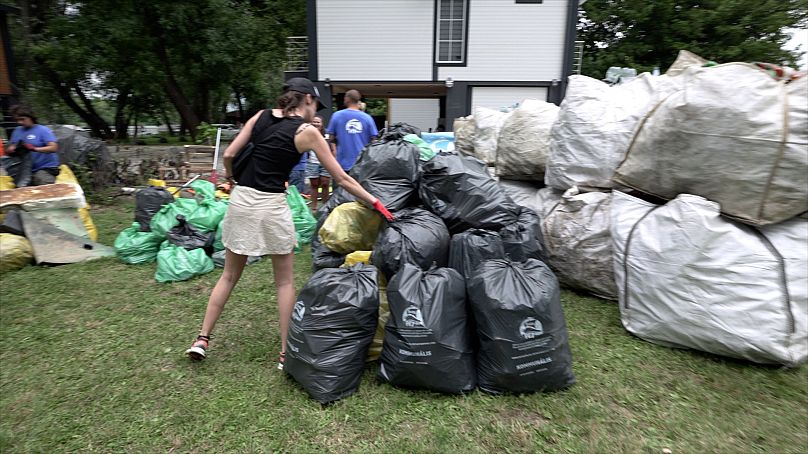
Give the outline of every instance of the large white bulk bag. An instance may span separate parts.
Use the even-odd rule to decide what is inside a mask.
[[[551,131],[550,150],[546,168],[545,181],[547,185],[561,189],[567,189],[573,186],[586,186],[604,188],[613,188],[612,176],[623,158],[638,121],[661,99],[676,90],[678,77],[657,76],[644,73],[629,82],[613,86],[589,77],[577,75],[570,76],[565,98],[561,105],[558,118]]]
[[[574,187],[564,193],[561,199],[543,219],[542,228],[548,261],[551,267],[555,270],[560,281],[569,286],[585,290],[604,298],[617,300],[617,289],[614,282],[612,249],[610,235],[610,209],[612,196],[611,192],[580,192],[578,188]]]
[[[808,210],[808,76],[789,82],[774,79],[765,71],[754,65],[743,63],[731,63],[714,67],[689,67],[677,78],[684,81],[683,89],[661,101],[643,120],[615,177],[619,183],[665,199],[672,199],[679,194],[695,194],[719,203],[724,214],[753,225],[763,225],[785,221]]]
[[[540,188],[537,184],[521,181],[517,181],[501,179],[497,182],[517,205],[524,206],[533,210],[543,219],[561,199],[564,192],[553,188]]]
[[[774,363],[792,366],[805,361],[808,352],[808,221],[798,218],[779,224],[756,229],[721,217],[719,204],[694,195],[681,195],[661,207],[619,192],[614,192],[612,208],[612,234],[614,249],[614,270],[618,288],[621,319],[626,329],[641,338],[657,344],[694,349],[764,363]]]
[[[501,129],[505,121],[510,114],[489,108],[481,107],[473,107],[473,114],[475,129],[473,140],[475,156],[479,159],[484,161],[489,165],[495,165],[498,140]]]
[[[543,182],[546,162],[549,154],[550,131],[558,116],[559,107],[554,104],[534,99],[526,99],[508,116],[500,130],[496,156],[497,174],[502,177],[520,180],[533,180]]]
[[[475,156],[474,149],[474,138],[476,130],[476,127],[473,116],[469,116],[456,118],[453,123],[453,131],[455,135],[455,149],[460,153],[471,156]]]

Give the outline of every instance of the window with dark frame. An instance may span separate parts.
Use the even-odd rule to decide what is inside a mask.
[[[468,0],[438,0],[438,8],[436,34],[437,48],[436,63],[464,63],[465,57],[466,24],[468,4]]]

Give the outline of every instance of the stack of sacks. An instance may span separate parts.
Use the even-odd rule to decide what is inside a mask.
[[[486,389],[491,392],[520,392],[558,389],[572,384],[568,352],[557,294],[546,290],[558,287],[555,277],[540,261],[546,259],[539,215],[532,210],[515,204],[487,171],[484,161],[451,152],[435,152],[419,138],[400,134],[382,134],[382,142],[366,147],[360,159],[366,162],[351,174],[373,194],[377,191],[393,204],[394,221],[377,223],[365,216],[380,216],[372,211],[352,219],[337,219],[347,213],[368,210],[339,188],[322,210],[313,251],[318,287],[325,287],[323,269],[367,260],[368,254],[375,273],[380,303],[389,300],[389,316],[385,324],[383,307],[376,322],[386,325],[382,347],[380,378],[395,385],[451,393],[472,391],[482,370],[475,367],[475,332],[482,336],[469,309],[467,280],[479,274],[478,268],[491,259],[506,260],[509,267],[527,267],[526,277],[507,272],[494,280],[510,288],[523,288],[505,300],[523,300],[523,309],[506,301],[502,306],[504,322],[491,330],[508,330],[513,349],[551,347],[557,352],[524,365],[516,361],[498,370],[496,352],[501,346],[491,346],[484,371],[492,382]],[[336,351],[309,351],[307,364],[336,364],[343,359]],[[299,369],[292,374],[310,393],[319,371]],[[387,169],[369,171],[372,162],[406,155]],[[359,305],[358,294],[345,293],[345,304]],[[409,156],[416,157],[417,177],[411,178]],[[526,331],[519,333],[526,314],[531,314]],[[337,226],[355,231],[336,235]],[[344,390],[330,395],[339,397],[351,392]],[[367,333],[368,342],[375,346],[372,333]],[[314,308],[315,313],[327,316],[327,311]],[[546,324],[546,335],[540,332],[539,324]],[[375,236],[371,252],[366,247]],[[307,288],[316,288],[313,277]],[[405,133],[403,124],[393,128]],[[391,283],[385,290],[385,278]]]
[[[699,196],[681,195],[661,207],[620,192],[615,192],[612,208],[612,235],[615,254],[613,264],[618,288],[621,319],[627,330],[645,340],[667,346],[695,349],[757,362],[795,366],[805,361],[808,354],[808,221],[799,218],[759,228],[751,227],[726,219],[720,215],[720,206]]]
[[[482,107],[473,107],[473,114],[475,129],[473,138],[474,152],[474,156],[483,161],[488,165],[493,166],[496,164],[496,156],[498,143],[501,129],[511,113]]]

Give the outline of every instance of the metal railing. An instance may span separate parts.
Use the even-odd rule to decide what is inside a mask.
[[[305,36],[293,36],[287,38],[286,53],[286,58],[287,62],[286,67],[286,71],[308,71],[308,38]]]
[[[583,57],[584,47],[584,41],[575,41],[574,49],[573,68],[573,73],[579,75],[581,74]]]

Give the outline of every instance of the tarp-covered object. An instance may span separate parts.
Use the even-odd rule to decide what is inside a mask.
[[[510,114],[489,108],[481,107],[474,107],[473,112],[475,131],[473,139],[474,147],[474,155],[489,165],[494,165],[496,162],[497,145],[502,127]]]
[[[786,222],[757,229],[721,217],[718,204],[694,195],[681,195],[663,206],[658,206],[616,191],[612,205],[612,233],[614,248],[614,269],[620,294],[621,321],[628,331],[648,341],[667,346],[690,348],[762,363],[773,363],[794,366],[805,361],[808,354],[808,221],[797,218]]]
[[[291,375],[316,401],[325,404],[351,395],[358,389],[363,371],[368,350],[376,330],[379,305],[378,270],[371,265],[357,264],[350,268],[337,268],[321,270],[315,273],[300,292],[292,314],[284,371]]]
[[[9,233],[0,233],[0,273],[19,269],[24,267],[33,261],[33,251],[30,242],[23,236],[16,235]]]
[[[141,231],[147,232],[151,231],[150,224],[152,217],[165,205],[174,202],[174,198],[165,188],[152,186],[135,192],[135,219],[140,225]]]
[[[474,312],[480,345],[478,353],[478,384],[483,391],[494,393],[511,392],[516,393],[559,390],[572,385],[575,381],[572,371],[572,360],[565,320],[560,300],[560,292],[558,282],[548,267],[540,261],[531,259],[521,264],[504,260],[488,260],[478,267],[475,275],[467,285],[469,298]]]
[[[121,231],[115,240],[114,245],[116,254],[121,261],[128,264],[139,264],[152,262],[156,259],[160,246],[165,237],[150,231],[145,232],[141,230],[142,226],[139,222],[134,222],[131,226]]]
[[[476,127],[473,116],[469,116],[465,117],[460,117],[455,119],[453,125],[453,129],[455,136],[455,150],[463,154],[470,156],[474,156],[474,138],[476,131]]]
[[[543,181],[546,163],[549,154],[550,132],[552,127],[558,116],[559,107],[554,104],[534,99],[526,99],[506,118],[499,135],[496,157],[497,175],[514,179]]]
[[[529,258],[537,259],[546,262],[547,260],[544,250],[544,242],[542,232],[541,220],[536,212],[531,209],[525,207],[521,207],[517,221],[513,224],[507,226],[499,231],[507,257],[514,261],[523,261]]]
[[[470,228],[479,228],[497,230],[516,221],[518,208],[487,172],[484,164],[479,160],[457,154],[441,153],[428,162],[424,163],[420,189],[421,200],[428,209],[442,218],[452,233],[460,232]]]
[[[677,77],[684,81],[684,89],[664,99],[642,121],[615,178],[618,183],[666,199],[673,199],[679,194],[695,194],[719,203],[724,214],[753,225],[765,225],[784,221],[808,210],[808,85],[808,76],[789,82],[776,80],[754,64],[731,63],[712,67],[690,67]]]
[[[342,254],[348,254],[355,251],[371,249],[376,241],[383,224],[383,220],[379,213],[357,202],[352,202],[339,205],[329,213],[318,232],[320,242],[332,251]]]
[[[610,208],[612,197],[611,192],[593,192],[581,193],[576,187],[565,192],[561,200],[543,221],[542,225],[548,262],[558,275],[561,282],[569,286],[586,290],[600,297],[613,300],[617,300],[617,290],[614,280],[612,262],[613,258],[610,234]]]
[[[413,264],[425,270],[435,265],[442,267],[447,265],[448,259],[450,236],[448,231],[439,217],[425,210],[418,208],[408,208],[395,213],[396,219],[388,224],[379,235],[371,256],[371,260],[389,280],[406,263]]]
[[[637,123],[658,101],[679,88],[678,77],[656,76],[644,73],[627,83],[610,87],[604,82],[581,75],[570,75],[566,96],[560,107],[558,118],[551,131],[550,148],[544,181],[549,186],[565,190],[575,186],[587,186],[605,188],[613,187],[612,176],[623,158]]]
[[[397,386],[426,389],[448,393],[459,393],[472,391],[476,386],[476,368],[471,334],[472,328],[467,311],[465,281],[457,271],[449,268],[437,268],[426,271],[406,263],[391,281],[388,287],[388,296],[391,314],[386,326],[379,375],[381,379]]]
[[[101,140],[90,138],[83,133],[79,132],[74,129],[59,125],[50,127],[57,138],[60,161],[66,164],[90,165],[94,171],[107,170],[112,161],[111,155],[108,150],[105,143]]]
[[[467,280],[471,279],[475,272],[477,267],[484,262],[491,259],[505,259],[506,257],[504,246],[502,239],[497,233],[485,230],[477,229],[471,229],[464,232],[457,234],[452,237],[450,245],[449,266],[457,271]]]
[[[351,175],[369,192],[380,200],[389,210],[394,211],[407,207],[417,198],[417,188],[419,173],[419,165],[420,147],[403,139],[396,140],[379,141],[369,145],[362,152],[361,156],[351,170]]]
[[[182,281],[187,280],[196,276],[208,273],[214,269],[214,264],[211,258],[207,255],[203,249],[188,250],[165,241],[163,242],[157,255],[157,268],[155,274],[155,280],[160,283]]]

